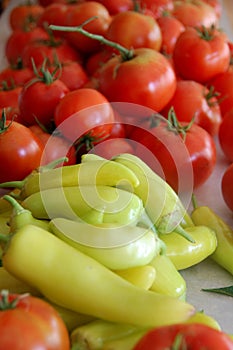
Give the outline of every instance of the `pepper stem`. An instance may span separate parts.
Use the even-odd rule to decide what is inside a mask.
[[[130,50],[119,44],[115,42],[111,41],[107,39],[101,35],[91,33],[82,28],[84,27],[83,26],[94,20],[98,18],[97,16],[93,16],[78,26],[67,26],[49,25],[49,28],[53,30],[69,32],[78,32],[91,39],[99,41],[99,42],[115,49],[118,50],[124,62],[125,61],[129,60],[134,57],[134,51]]]

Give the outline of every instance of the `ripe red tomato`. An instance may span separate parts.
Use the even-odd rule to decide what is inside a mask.
[[[115,156],[123,153],[127,153],[134,154],[134,149],[132,145],[131,145],[129,141],[123,138],[112,138],[103,141],[97,144],[90,153],[93,153],[107,159],[110,159]]]
[[[4,82],[6,84],[9,86],[13,83],[16,86],[22,86],[34,76],[33,70],[28,67],[23,67],[21,63],[15,66],[8,66],[0,71],[0,83]]]
[[[230,62],[230,51],[225,34],[213,28],[208,29],[204,27],[200,29],[188,27],[179,37],[176,43],[173,54],[173,58],[175,69],[181,77],[203,83],[224,72],[228,69]]]
[[[22,86],[15,86],[15,87],[11,85],[10,86],[2,82],[0,86],[0,108],[9,107],[18,107],[18,99],[20,94],[22,90]]]
[[[168,116],[169,111],[172,106],[176,114],[177,120],[184,122],[190,122],[193,117],[196,123],[207,131],[213,136],[217,134],[222,118],[219,104],[217,98],[214,94],[215,93],[211,91],[205,86],[195,81],[189,80],[178,80],[176,90],[172,98],[169,102],[165,108],[161,113],[165,118]]]
[[[42,166],[50,163],[53,161],[66,157],[68,158],[68,161],[59,163],[58,166],[64,166],[76,164],[76,151],[74,146],[67,140],[61,136],[54,134],[50,134],[42,129],[39,125],[33,125],[28,128],[41,140],[41,141],[44,146],[44,150],[43,155],[41,161]]]
[[[229,111],[233,108],[233,70],[231,65],[230,67],[227,71],[223,73],[218,75],[211,80],[208,85],[214,87],[215,91],[219,94],[218,97],[220,108],[223,116]]]
[[[60,100],[55,109],[54,116],[54,120],[55,124],[64,136],[72,142],[75,142],[85,135],[93,141],[97,141],[109,136],[112,128],[112,124],[114,121],[114,113],[112,108],[106,97],[97,90],[89,88],[81,88],[69,92]]]
[[[35,124],[37,118],[40,123],[46,127],[50,128],[53,120],[54,111],[58,103],[69,91],[68,87],[59,79],[54,79],[48,70],[44,70],[42,75],[31,81],[23,87],[19,96],[19,108],[21,116],[24,121],[27,125]]]
[[[224,115],[220,126],[218,135],[219,143],[223,152],[229,161],[233,162],[233,146],[232,148],[233,142],[232,144],[233,136],[233,109],[231,109]]]
[[[115,1],[109,0],[98,0],[98,2],[105,6],[111,15],[114,15],[118,13],[123,12],[130,10],[133,10],[133,1],[131,0],[113,0]],[[91,0],[86,0],[89,1]]]
[[[173,347],[178,349],[201,350],[201,349],[210,350],[233,350],[233,343],[231,339],[223,332],[215,329],[206,325],[200,324],[188,324],[182,323],[184,324],[175,324],[156,328],[150,331],[143,336],[132,350],[157,350],[172,349]]]
[[[208,132],[196,124],[192,124],[191,126],[187,123],[182,122],[178,123],[177,120],[169,119],[169,125],[167,121],[160,121],[157,125],[150,128],[144,128],[144,123],[141,124],[142,132],[142,138],[138,129],[136,138],[137,144],[135,152],[142,160],[149,164],[151,168],[166,180],[173,188],[177,193],[186,190],[190,190],[190,186],[196,188],[205,182],[212,173],[216,163],[216,148],[213,139]],[[135,140],[135,133],[130,136]]]
[[[107,98],[110,102],[125,102],[138,104],[152,109],[158,112],[164,108],[174,94],[176,86],[176,77],[173,68],[165,56],[154,50],[147,48],[139,48],[134,50],[133,57],[128,59],[122,59],[121,55],[117,55],[109,60],[101,67],[97,78],[98,82],[98,88]]]
[[[225,202],[228,207],[232,212],[233,210],[233,164],[232,164],[228,166],[224,173],[222,177],[221,183],[222,195]]]
[[[49,303],[39,298],[31,296],[28,294],[11,294],[9,295],[2,291],[0,296],[1,300],[0,317],[0,335],[1,339],[0,346],[0,350],[12,349],[17,350],[23,349],[26,350],[36,349],[37,348],[43,350],[69,350],[70,346],[69,335],[65,325],[59,314],[57,312]],[[15,307],[11,306],[13,301],[15,303]]]
[[[25,46],[31,41],[37,39],[44,40],[49,38],[48,34],[43,28],[39,27],[34,27],[36,28],[21,30],[23,29],[14,30],[8,38],[6,42],[5,51],[6,57],[8,61],[11,65],[17,65],[20,60],[21,60],[22,52],[23,51]]]
[[[57,63],[53,68],[52,66],[53,70],[56,66],[58,68],[57,73],[56,72],[55,77],[59,78],[69,89],[70,91],[75,90],[82,87],[86,84],[88,83],[89,79],[85,69],[83,67],[79,62],[69,60],[71,61],[66,61],[62,63]]]
[[[33,4],[27,3],[29,4],[21,4],[17,6],[13,7],[13,8],[10,12],[9,18],[9,22],[12,29],[13,30],[20,29],[24,29],[26,25],[27,26],[31,26],[29,27],[32,28],[36,26],[39,18],[43,13],[44,9],[41,5],[37,4]]]
[[[105,37],[109,40],[118,43],[123,46],[129,49],[142,47],[146,48],[150,48],[159,51],[161,46],[162,38],[161,31],[159,26],[156,20],[151,16],[141,13],[133,11],[126,11],[118,14],[114,16],[106,32]],[[126,33],[123,36],[122,33]]]
[[[151,0],[139,0],[139,4],[142,11],[149,14],[150,13],[153,17],[157,19],[158,18],[161,16],[163,12],[172,12],[174,7],[173,0],[155,0],[157,1]]]
[[[111,20],[111,17],[106,7],[99,3],[95,1],[89,1],[87,2],[81,2],[69,7],[66,13],[66,19],[65,17],[66,26],[77,26],[81,25],[86,21],[93,17],[93,20],[83,26],[85,30],[93,34],[96,34],[104,36],[107,30]],[[96,40],[87,37],[80,33],[76,32],[67,32],[66,37],[69,41],[78,51],[82,53],[89,54],[96,51],[100,48],[101,44]]]
[[[190,1],[174,0],[174,7],[173,14],[178,20],[182,22],[185,27],[203,27],[201,26],[210,27],[213,25],[218,28],[218,16],[216,13],[214,8],[205,2],[201,0],[188,0]]]
[[[160,51],[164,54],[166,55],[170,55],[172,54],[177,40],[180,35],[185,29],[184,25],[177,19],[174,16],[165,14],[158,18],[157,21],[160,27],[162,36],[162,43]]]
[[[43,152],[43,146],[39,139],[25,126],[21,124],[14,121],[4,121],[3,116],[1,121],[0,146],[0,150],[1,148],[0,157],[1,170],[0,173],[0,183],[9,181],[13,181],[22,180],[28,175],[35,169],[40,166],[41,157]]]

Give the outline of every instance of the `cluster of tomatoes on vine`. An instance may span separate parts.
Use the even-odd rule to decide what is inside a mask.
[[[213,138],[219,139],[221,147],[227,158],[233,161],[231,142],[233,131],[233,93],[232,44],[219,23],[222,9],[219,0],[192,0],[188,1],[168,0],[108,0],[94,1],[40,0],[36,3],[19,5],[13,8],[9,15],[9,24],[12,30],[5,47],[7,67],[0,71],[0,107],[2,111],[0,142],[1,146],[1,163],[5,165],[0,177],[1,182],[23,178],[37,167],[65,155],[70,160],[62,165],[78,163],[83,152],[92,151],[109,158],[118,153],[129,152],[141,156],[157,172],[157,163],[168,182],[178,191],[180,178],[177,170],[185,162],[190,163],[193,170],[193,186],[197,187],[204,183],[212,173],[216,163],[216,145]],[[179,157],[173,143],[177,137],[182,138],[188,153],[186,159]],[[79,31],[73,30],[51,29],[51,25],[75,28],[79,27]],[[232,198],[233,190],[229,190],[229,180],[225,180],[225,192]],[[151,161],[144,149],[148,149],[153,156]],[[83,31],[97,36],[84,35]]]

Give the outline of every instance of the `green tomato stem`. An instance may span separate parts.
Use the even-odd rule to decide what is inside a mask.
[[[134,51],[130,50],[115,42],[109,40],[105,38],[101,35],[94,34],[89,32],[82,28],[85,25],[98,17],[94,16],[93,16],[79,26],[66,26],[50,25],[49,28],[53,30],[69,32],[76,32],[80,33],[89,38],[99,41],[99,42],[115,49],[118,50],[123,60],[124,61],[132,59],[134,56]]]

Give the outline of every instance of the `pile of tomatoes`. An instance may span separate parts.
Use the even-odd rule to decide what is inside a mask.
[[[82,153],[93,152],[107,158],[125,152],[138,154],[174,188],[178,192],[180,180],[178,168],[183,168],[185,163],[192,167],[193,187],[201,186],[212,173],[217,162],[216,139],[229,162],[233,162],[233,154],[231,137],[233,133],[233,77],[232,58],[233,46],[227,35],[219,25],[222,8],[219,0],[192,0],[188,1],[168,0],[111,0],[92,1],[40,0],[36,3],[18,5],[12,9],[9,15],[9,24],[12,31],[5,45],[5,53],[8,65],[0,71],[0,107],[2,114],[0,129],[0,160],[4,167],[0,175],[0,182],[21,180],[37,167],[61,158],[59,165],[79,163]],[[230,166],[222,180],[222,189],[227,205],[233,210],[233,166]],[[188,157],[179,157],[177,148],[172,146],[175,138],[182,138]],[[66,27],[53,29],[50,25]],[[85,32],[76,31],[77,26]]]

